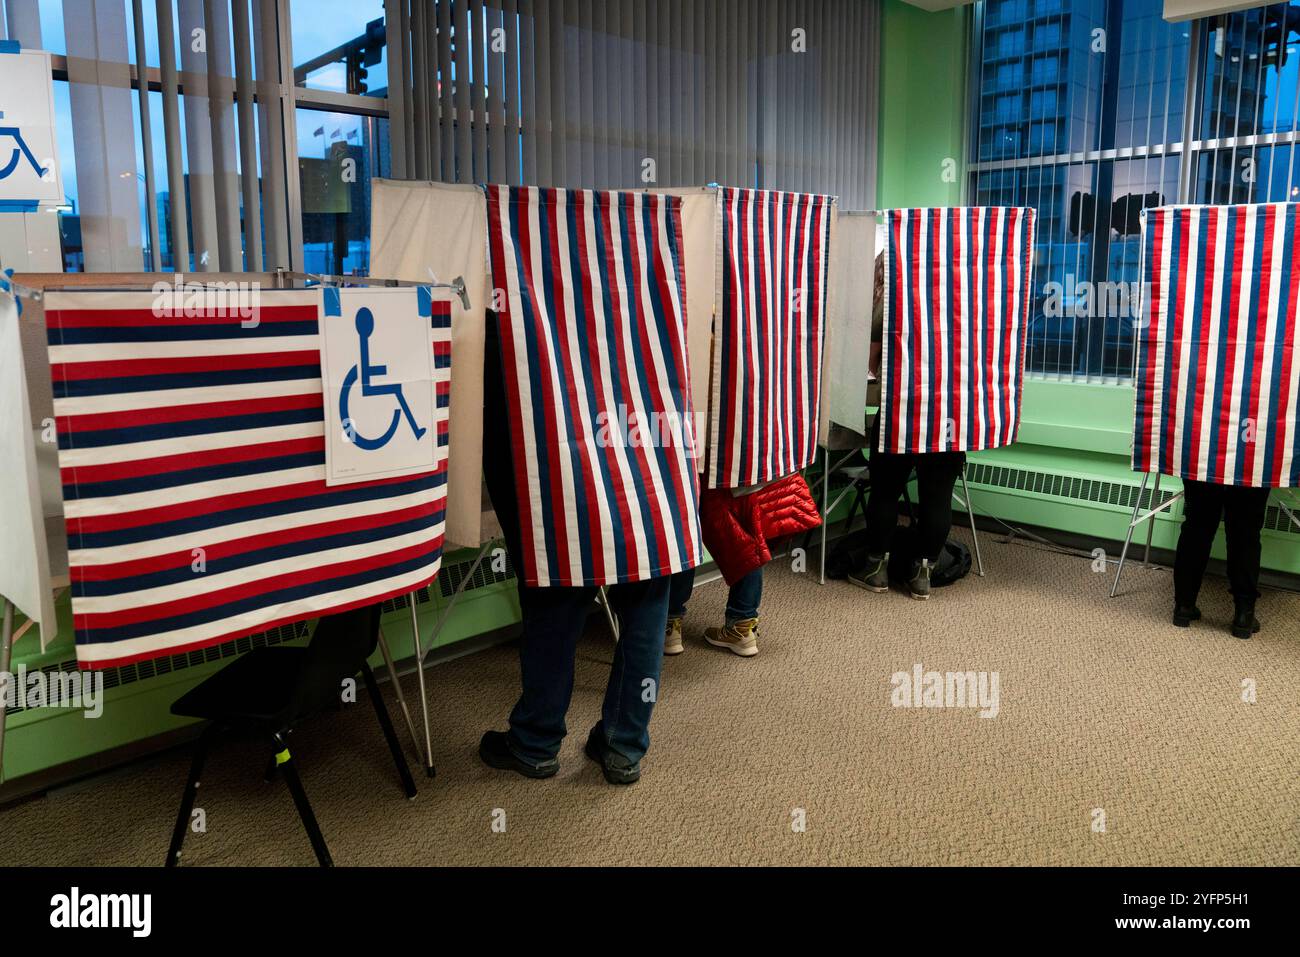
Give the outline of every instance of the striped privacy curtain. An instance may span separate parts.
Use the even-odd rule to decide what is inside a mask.
[[[1143,276],[1145,292],[1138,335],[1133,469],[1228,485],[1290,487],[1300,484],[1300,338],[1297,328],[1300,281],[1294,250],[1300,207],[1295,204],[1158,208],[1147,211],[1143,235]]]
[[[516,559],[529,586],[602,585],[642,580],[689,569],[702,561],[682,292],[681,199],[657,194],[500,187],[487,187],[492,284],[501,326],[502,358],[510,430],[523,555]]]
[[[259,291],[255,326],[219,299],[160,316],[153,292],[50,292],[45,303],[68,546],[77,659],[83,667],[106,667],[196,649],[284,624],[377,602],[421,587],[437,576],[443,548],[446,457],[431,472],[327,487],[319,333],[321,290]],[[450,303],[435,297],[429,343],[438,369],[435,414],[440,438],[445,439]]]
[[[1025,207],[958,207],[889,210],[886,214],[884,326],[882,340],[879,451],[896,453],[974,451],[1001,447],[1015,442],[1021,415],[1025,346],[1030,312],[1036,211]]]
[[[738,488],[764,483],[798,471],[813,461],[816,451],[822,393],[822,366],[826,321],[828,263],[836,201],[830,196],[725,188],[718,190],[717,226],[720,256],[716,295],[708,474],[710,488]]]

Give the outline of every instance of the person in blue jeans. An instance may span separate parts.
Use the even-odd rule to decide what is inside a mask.
[[[763,579],[761,566],[747,574],[730,587],[723,626],[705,628],[704,639],[713,646],[724,648],[743,657],[752,657],[758,653],[758,610],[761,599]],[[671,576],[663,654],[676,655],[683,652],[682,625],[687,603],[693,591],[695,570],[691,569]]]
[[[508,718],[508,731],[488,730],[481,738],[478,755],[489,767],[513,771],[529,778],[549,778],[559,770],[558,752],[567,733],[566,717],[573,691],[576,646],[598,593],[596,586],[566,587],[529,587],[518,581],[522,628],[519,650],[522,691]],[[619,634],[599,720],[590,731],[584,749],[610,783],[629,784],[639,780],[642,760],[649,747],[649,724],[658,694],[669,593],[669,575],[607,587],[607,597],[619,623]],[[509,431],[500,425],[508,421],[496,318],[489,312],[485,358],[483,474],[511,556],[520,557],[520,530]]]
[[[567,732],[566,717],[573,692],[576,645],[596,597],[596,587],[519,587],[524,630],[520,644],[521,694],[509,716],[509,731],[487,731],[480,744],[480,757],[492,767],[514,770],[530,778],[552,777],[559,769],[558,751]],[[620,627],[599,721],[589,732],[584,753],[599,765],[610,783],[629,784],[640,778],[640,762],[650,746],[649,725],[658,691],[670,577],[610,586],[606,593]]]

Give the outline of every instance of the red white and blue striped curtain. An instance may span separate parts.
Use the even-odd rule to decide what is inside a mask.
[[[1300,484],[1300,334],[1297,330],[1297,310],[1300,305],[1300,266],[1293,258],[1300,206],[1294,204],[1170,207],[1147,210],[1143,234],[1143,308],[1138,333],[1133,469],[1222,484],[1259,487],[1294,487]]]
[[[1021,415],[1023,372],[1031,301],[1035,210],[1021,207],[954,207],[887,210],[886,214],[885,285],[879,451],[897,453],[973,451],[1007,446],[1016,440]]]
[[[152,292],[51,292],[46,296],[46,318],[69,552],[72,604],[78,660],[82,667],[106,667],[196,649],[277,626],[380,601],[427,585],[439,571],[443,547],[446,458],[430,473],[332,487],[326,485],[324,417],[318,330],[322,299],[319,291],[259,291],[254,325],[220,296],[174,315],[159,315]],[[450,368],[450,303],[435,297],[431,307],[430,347],[435,354],[438,436],[444,450]]]
[[[769,482],[805,468],[815,458],[821,399],[829,250],[836,200],[830,196],[721,187],[718,197],[719,263],[717,282],[708,473],[709,488],[737,488]]]
[[[694,567],[702,561],[694,439],[685,344],[680,198],[656,194],[489,186],[487,192],[492,288],[498,306],[511,433],[523,553],[517,560],[526,584],[536,586],[602,585],[648,579]]]

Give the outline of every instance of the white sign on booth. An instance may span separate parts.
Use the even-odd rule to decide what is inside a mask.
[[[430,315],[421,314],[419,288],[324,289],[324,306],[321,318],[321,362],[325,411],[327,485],[343,484],[431,471],[437,466],[440,452],[437,438],[433,353]]]
[[[0,212],[32,204],[58,205],[64,202],[58,159],[50,55],[43,51],[4,52],[5,48],[0,46]]]

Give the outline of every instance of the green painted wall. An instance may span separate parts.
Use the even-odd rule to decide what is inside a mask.
[[[961,201],[961,168],[966,110],[965,101],[969,8],[931,14],[897,0],[884,0],[882,21],[878,193],[877,205],[881,208],[930,205],[955,205]]]

